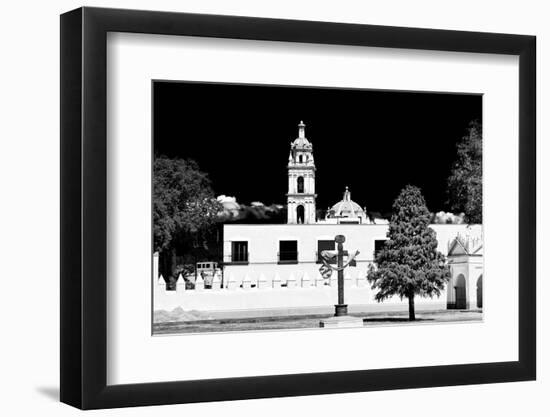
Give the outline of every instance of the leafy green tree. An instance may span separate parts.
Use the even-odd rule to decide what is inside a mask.
[[[466,221],[470,223],[482,223],[482,126],[478,121],[474,121],[469,124],[467,134],[463,136],[457,145],[457,158],[453,166],[450,177],[448,179],[448,200],[451,210],[464,213]]]
[[[414,299],[416,295],[423,297],[439,296],[451,276],[443,254],[436,249],[438,244],[435,231],[429,227],[431,215],[419,188],[409,185],[404,188],[394,202],[392,208],[393,212],[389,225],[388,237],[383,248],[376,253],[374,262],[376,266],[370,265],[367,277],[372,289],[379,290],[374,297],[379,303],[393,296],[398,296],[402,299],[407,297],[409,305],[409,320],[415,320]]]
[[[222,209],[221,204],[216,201],[208,175],[200,170],[196,162],[189,160],[159,156],[155,158],[153,169],[153,221],[154,249],[159,252],[161,264],[165,278],[169,280],[173,277],[176,266],[176,248],[188,252],[197,252],[204,249],[205,243],[212,232],[218,219],[218,214]]]

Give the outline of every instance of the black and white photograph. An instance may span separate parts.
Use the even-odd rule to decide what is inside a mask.
[[[171,335],[192,333],[337,328],[476,322],[483,321],[483,134],[481,94],[354,89],[297,86],[188,82],[179,80],[153,80],[152,143],[153,288],[152,335]]]

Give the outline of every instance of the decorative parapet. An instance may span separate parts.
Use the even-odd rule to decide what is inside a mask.
[[[448,255],[458,243],[464,250],[467,255],[475,254],[483,245],[483,241],[482,236],[473,236],[466,234],[457,233],[456,237],[452,239],[448,242]]]

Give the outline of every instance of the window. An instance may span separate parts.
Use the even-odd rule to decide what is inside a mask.
[[[303,161],[303,156],[301,155],[299,155],[299,163],[302,163]]]
[[[375,248],[374,253],[374,258],[376,258],[377,254],[383,249],[386,241],[385,239],[381,240],[375,240],[374,244]]]
[[[321,252],[325,250],[334,250],[336,249],[334,240],[319,240],[317,246],[317,263],[322,263],[321,256]],[[336,264],[336,258],[333,258],[335,259],[328,262],[332,264]]]
[[[232,241],[232,252],[231,261],[235,262],[248,263],[248,241]]]
[[[304,178],[300,176],[300,177],[297,178],[297,192],[300,193],[304,193]]]
[[[279,263],[298,263],[298,256],[297,241],[293,240],[287,240],[283,241],[279,241]]]

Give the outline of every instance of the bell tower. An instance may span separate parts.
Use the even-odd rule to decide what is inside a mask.
[[[305,124],[301,121],[298,127],[298,137],[292,142],[288,162],[288,182],[287,205],[287,224],[312,224],[316,223],[315,186],[315,167],[313,155],[312,145],[305,136]]]

